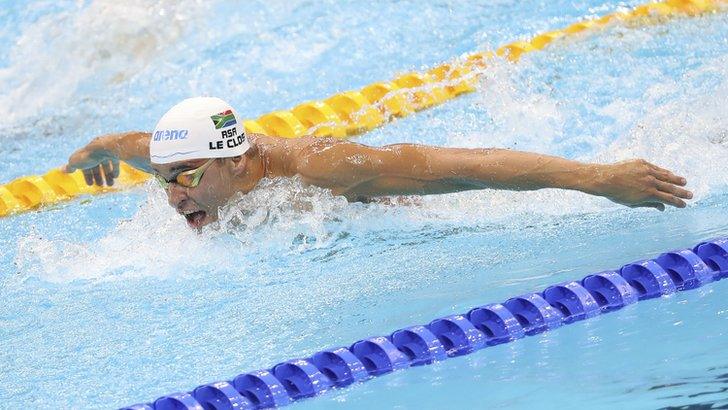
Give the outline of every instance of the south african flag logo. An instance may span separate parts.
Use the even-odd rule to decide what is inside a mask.
[[[226,111],[210,116],[213,122],[215,127],[215,129],[219,129],[228,127],[236,124],[236,120],[232,111],[233,110],[226,110]]]

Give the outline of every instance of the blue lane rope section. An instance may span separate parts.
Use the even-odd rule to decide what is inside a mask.
[[[693,289],[728,276],[728,237],[701,242],[693,248],[666,252],[655,258],[630,263],[617,270],[595,273],[580,280],[556,284],[539,293],[531,293],[511,298],[504,302],[475,307],[466,313],[437,318],[426,325],[417,325],[397,330],[389,336],[372,337],[358,341],[348,348],[342,347],[321,351],[308,358],[290,360],[266,369],[240,374],[232,380],[202,385],[190,392],[174,393],[162,397],[151,403],[132,405],[121,410],[199,410],[254,409],[284,406],[294,401],[318,395],[334,387],[339,388],[408,367],[424,365],[473,352],[485,347],[508,342],[612,311],[636,302],[684,290]]]

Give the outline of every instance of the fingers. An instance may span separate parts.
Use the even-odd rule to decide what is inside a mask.
[[[683,200],[674,195],[665,192],[659,191],[653,196],[657,199],[663,203],[671,205],[679,208],[683,208],[687,205]]]
[[[84,169],[80,167],[77,167],[75,162],[70,159],[68,163],[62,167],[62,171],[66,173],[72,173],[79,169]]]
[[[103,163],[102,164],[103,174],[105,179],[108,186],[112,186],[114,181],[115,176],[114,175],[113,165],[111,161],[107,161]]]
[[[93,185],[104,186],[104,184],[111,186],[114,184],[114,179],[118,177],[120,173],[118,160],[112,160],[101,163],[101,164],[87,169],[81,168],[77,168],[70,164],[65,165],[62,169],[65,172],[69,173],[74,172],[79,169],[82,171],[86,184],[90,186]]]
[[[687,205],[683,199],[692,199],[693,193],[681,187],[685,186],[687,182],[685,178],[677,175],[668,170],[649,163],[650,169],[650,174],[655,177],[654,182],[654,186],[657,190],[652,196],[662,203],[674,206],[679,208],[683,208]],[[664,210],[664,204],[661,209]],[[651,205],[646,205],[658,208]]]
[[[68,162],[63,168],[64,172],[70,173],[74,172],[79,169],[85,169],[89,167],[85,166],[89,162],[88,154],[83,150],[80,150],[75,152],[69,157]]]
[[[94,184],[92,169],[86,169],[82,170],[86,184],[90,186]]]
[[[101,172],[101,167],[97,166],[91,169],[94,183],[99,186],[103,186],[103,178]]]
[[[680,198],[687,199],[691,199],[693,196],[692,192],[672,184],[657,180],[655,184],[657,189],[662,192],[668,193]]]
[[[119,177],[120,173],[120,163],[118,158],[115,158],[111,160],[111,161],[113,165],[113,177],[114,179]]]
[[[674,194],[659,190],[655,190],[650,196],[650,199],[644,202],[637,203],[631,206],[634,207],[647,207],[654,208],[660,211],[665,211],[665,204],[680,208],[686,207],[686,203],[680,198]],[[680,190],[685,191],[680,188],[672,186],[674,190]]]
[[[652,164],[650,164],[651,172],[657,179],[662,181],[681,186],[685,186],[687,182],[685,178],[676,175],[670,171]]]
[[[93,185],[104,186],[104,180],[106,181],[106,185],[110,186],[114,185],[114,175],[118,176],[119,172],[110,161],[91,168],[81,170],[83,173],[83,177],[86,181],[86,185]]]

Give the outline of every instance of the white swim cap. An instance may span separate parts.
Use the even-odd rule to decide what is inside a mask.
[[[219,98],[207,97],[197,97],[183,100],[164,114],[155,127],[150,143],[150,158],[152,163],[163,164],[186,160],[197,159],[235,157],[244,154],[250,147],[237,114],[231,106]]]

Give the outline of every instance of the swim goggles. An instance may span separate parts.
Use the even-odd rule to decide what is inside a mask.
[[[155,177],[164,190],[168,189],[170,183],[175,183],[183,187],[192,188],[196,187],[199,183],[204,173],[210,165],[214,162],[215,158],[212,158],[198,168],[192,169],[178,173],[170,182],[159,174],[155,173]]]

